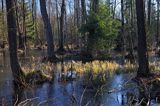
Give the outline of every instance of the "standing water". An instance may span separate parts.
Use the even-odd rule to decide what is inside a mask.
[[[12,82],[13,78],[12,79],[12,74],[9,63],[9,56],[7,51],[5,51],[1,53],[0,58],[0,105],[10,106],[14,105],[14,104],[16,100],[20,101],[20,106],[73,106],[125,106],[129,104],[134,104],[140,102],[139,98],[141,94],[139,88],[137,84],[131,80],[134,76],[134,74],[122,74],[116,75],[116,74],[109,77],[104,85],[98,89],[95,90],[86,88],[82,86],[83,82],[81,77],[76,79],[76,80],[64,82],[59,82],[59,76],[58,76],[61,69],[62,68],[60,63],[55,64],[56,68],[55,73],[55,78],[53,82],[51,83],[45,83],[41,85],[38,85],[34,87],[22,89],[17,91]],[[23,56],[19,56],[20,63],[23,65],[28,63],[31,64],[30,61],[29,57],[34,56],[40,57],[43,52],[35,51],[31,51],[30,55]],[[150,105],[152,106],[157,105],[156,100],[152,99]],[[14,98],[17,97],[19,98]]]

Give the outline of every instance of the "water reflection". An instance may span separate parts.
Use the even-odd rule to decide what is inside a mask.
[[[125,106],[128,104],[134,105],[136,102],[140,102],[141,98],[139,97],[144,97],[138,85],[130,79],[135,76],[134,75],[124,74],[111,76],[109,79],[107,79],[106,83],[102,88],[97,90],[97,91],[85,89],[83,88],[82,83],[83,83],[81,78],[73,81],[64,82],[60,82],[58,81],[59,77],[59,74],[61,74],[61,69],[63,69],[63,62],[55,64],[56,67],[55,72],[55,78],[53,83],[44,83],[46,84],[36,86],[32,88],[18,89],[13,85],[12,80],[12,75],[11,71],[9,67],[9,62],[8,51],[4,51],[0,57],[0,89],[0,105],[4,104],[8,106],[14,105],[16,102],[22,103],[20,104],[26,103],[30,106],[31,105],[35,106],[37,105],[44,106],[48,105],[49,106],[85,106],[83,105],[92,106],[98,106],[102,105],[107,106]],[[32,56],[31,55],[39,57],[43,52],[31,51],[31,53],[26,54],[26,55],[19,58],[21,62],[21,64],[25,64],[32,61],[28,58]],[[153,98],[150,104],[151,106],[157,104],[157,100]],[[160,91],[156,86],[155,88],[157,88],[152,90],[154,91]]]

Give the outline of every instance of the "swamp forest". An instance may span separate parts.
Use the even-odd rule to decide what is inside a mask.
[[[0,0],[0,106],[160,106],[160,23],[160,0]]]

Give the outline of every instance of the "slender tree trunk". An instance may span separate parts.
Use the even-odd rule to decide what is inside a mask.
[[[156,39],[156,45],[157,47],[160,46],[159,43],[159,13],[160,9],[159,11],[160,7],[160,1],[158,0],[157,1],[157,26]]]
[[[96,14],[98,12],[99,0],[92,0],[92,9]]]
[[[35,0],[30,1],[32,2],[32,10],[31,8],[32,14],[32,19],[34,23],[35,21],[35,16],[34,18],[35,13],[34,15],[35,10],[34,12],[35,4]]]
[[[139,77],[147,77],[149,74],[149,66],[147,54],[147,50],[146,37],[145,22],[144,11],[145,13],[144,8],[145,8],[144,5],[144,0],[136,0],[136,8],[137,18],[138,34],[138,59],[139,65],[137,75]]]
[[[48,13],[49,19],[51,22],[51,8],[52,4],[51,0],[48,0]]]
[[[81,0],[82,13],[82,24],[85,24],[86,20],[86,9],[85,0]]]
[[[123,51],[124,49],[124,2],[125,1],[121,0],[121,20],[122,18],[121,25],[121,39],[123,46]]]
[[[118,0],[115,0],[113,6],[114,4],[113,9],[113,20],[115,17],[116,11],[117,1]]]
[[[125,1],[121,0],[121,14],[122,22],[121,20],[122,24],[121,22],[122,26],[122,31],[124,28],[123,29],[124,25],[124,2]]]
[[[15,10],[16,14],[16,21],[18,34],[18,42],[19,40],[18,44],[19,42],[18,47],[20,49],[24,49],[23,35],[23,32],[20,27],[20,23],[18,22],[20,22],[18,14],[19,10],[18,1],[16,0],[14,1],[15,3],[16,9],[15,7],[16,11]]]
[[[133,38],[134,40],[133,36],[134,38],[134,25],[133,18],[134,20],[133,14],[134,16],[133,11],[133,0],[130,1],[131,5],[130,9],[131,19],[131,25],[132,29],[131,27],[130,39],[131,47],[130,46],[130,51],[133,55],[134,41]],[[134,57],[135,56],[133,56],[133,57]]]
[[[56,0],[56,12],[57,24],[57,29],[58,41],[59,45],[60,43],[60,26],[59,23],[60,25],[59,20],[59,16],[58,5],[58,1]]]
[[[48,49],[47,47],[48,60],[49,59],[55,58],[54,51],[54,47],[53,38],[51,25],[49,19],[46,8],[46,1],[44,0],[40,0],[40,8],[42,16],[43,22],[44,22],[44,26],[46,31],[45,30],[46,34],[47,43],[48,47],[47,45]]]
[[[7,15],[7,19],[8,33],[8,39],[9,47],[10,57],[10,61],[11,69],[13,74],[14,80],[16,83],[20,83],[21,81],[21,75],[24,75],[21,73],[23,73],[19,64],[17,56],[17,40],[16,25],[15,12],[14,8],[15,10],[14,5],[14,0],[6,0]]]
[[[82,12],[82,25],[86,24],[87,20],[87,16],[86,7],[86,0],[81,0],[81,4]],[[83,48],[83,46],[87,43],[86,40],[87,42],[86,38],[86,34],[82,35],[81,47]],[[83,51],[84,50],[80,51],[83,52]]]
[[[40,39],[40,35],[39,37],[37,26],[38,28],[37,23],[38,25],[37,18],[37,0],[33,0],[31,1],[35,3],[33,5],[33,9],[34,17],[33,15],[34,20],[33,18],[35,25],[35,35],[36,33],[35,37],[36,35],[36,40],[35,45],[40,44],[41,47],[42,45],[42,40]]]
[[[121,0],[120,4],[121,2],[121,33],[118,35],[117,40],[116,50],[119,51],[125,52],[124,41],[125,41],[124,38],[124,2],[125,1]],[[124,58],[125,53],[124,55],[123,53],[123,58]],[[123,59],[123,60],[124,60],[125,59]]]
[[[74,23],[77,29],[79,29],[81,24],[80,21],[80,1],[78,0],[74,0]],[[77,30],[75,37],[76,40],[75,41],[78,48],[79,46],[79,39],[78,39],[80,35],[80,32],[79,34]]]
[[[124,59],[125,60],[126,46],[125,40],[124,27],[124,19],[125,21],[124,16],[124,0],[121,0],[121,21],[122,19],[121,24],[121,35],[120,40],[122,44],[119,45],[122,45],[122,49],[123,55],[122,53],[123,58],[123,64],[125,62]]]
[[[151,0],[148,0],[148,27],[150,27],[151,19],[150,20],[151,16]]]
[[[22,31],[23,29],[22,33],[23,31],[22,39],[22,43],[23,43],[22,47],[25,49],[26,49],[26,44],[27,40],[26,35],[26,11],[25,4],[25,0],[22,0],[22,12],[23,10],[22,14],[23,20],[22,21],[23,25],[22,23]],[[23,47],[23,46],[24,46],[25,47]]]
[[[60,21],[60,44],[59,51],[64,52],[65,51],[64,48],[64,25],[65,11],[65,0],[62,0],[61,12]]]
[[[3,44],[2,48],[5,48],[5,25],[4,12],[4,1],[2,0],[2,33],[3,39],[3,43],[2,46]]]
[[[79,15],[80,7],[79,8],[80,4],[79,6],[79,0],[75,0],[75,8],[76,20],[76,24],[78,29],[80,25],[80,19]]]

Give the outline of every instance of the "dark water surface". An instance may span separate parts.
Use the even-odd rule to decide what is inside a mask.
[[[59,82],[58,81],[58,74],[60,66],[60,64],[56,64],[57,69],[55,74],[55,79],[53,83],[44,83],[43,85],[39,85],[33,88],[27,88],[20,91],[15,88],[14,87],[12,81],[12,73],[10,69],[8,52],[6,51],[7,52],[0,53],[0,105],[5,104],[6,106],[10,106],[14,105],[15,96],[19,95],[18,96],[17,100],[23,101],[26,100],[25,102],[21,102],[20,106],[127,106],[128,103],[133,96],[135,100],[139,101],[141,100],[138,100],[141,94],[139,90],[139,88],[135,82],[131,81],[131,78],[134,77],[134,74],[126,74],[114,75],[109,78],[106,83],[101,89],[102,90],[91,90],[83,88],[81,79],[78,79],[74,81],[70,81],[65,83]],[[34,56],[39,57],[44,54],[45,54],[45,52],[35,51],[29,51],[29,54],[26,56],[20,56],[19,60],[20,60],[21,64],[25,64],[30,62],[30,56]],[[160,104],[156,104],[156,102],[153,98],[150,105],[153,106],[160,105]],[[27,103],[28,104],[23,104],[23,103]]]

